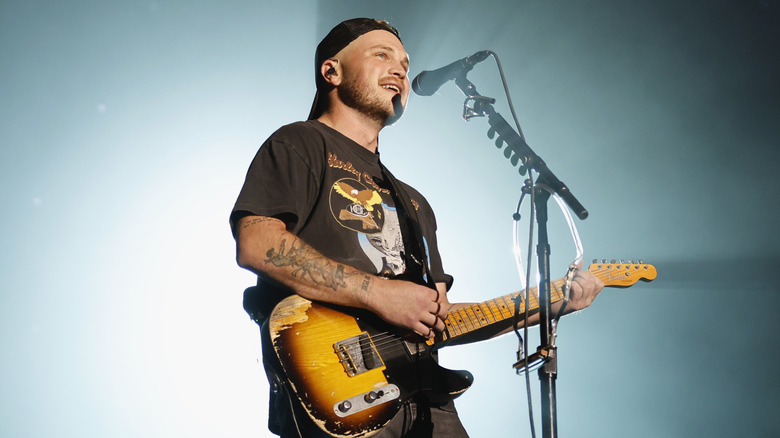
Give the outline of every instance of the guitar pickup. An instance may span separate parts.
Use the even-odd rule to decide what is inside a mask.
[[[385,366],[373,343],[368,333],[364,332],[359,335],[342,341],[336,342],[333,346],[336,353],[347,374],[352,377],[370,370]]]
[[[396,384],[389,384],[365,393],[356,395],[347,399],[341,401],[334,404],[333,410],[336,415],[343,418],[363,411],[372,407],[380,405],[396,399],[400,397],[400,390]]]

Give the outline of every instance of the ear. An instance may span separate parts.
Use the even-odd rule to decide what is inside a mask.
[[[334,86],[338,86],[341,81],[341,73],[340,64],[338,59],[328,59],[322,63],[320,69],[320,73],[324,79],[325,82],[330,84]]]

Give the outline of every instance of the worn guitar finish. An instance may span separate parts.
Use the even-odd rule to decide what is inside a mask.
[[[517,300],[520,314],[537,312],[539,305],[533,287],[526,306],[520,291],[450,312],[445,322],[447,328],[432,340],[424,340],[416,335],[401,331],[384,322],[369,312],[312,302],[297,295],[290,296],[277,305],[269,318],[269,330],[274,349],[296,396],[313,422],[330,435],[337,437],[352,437],[369,436],[379,431],[396,414],[402,403],[419,393],[434,401],[456,397],[470,387],[474,379],[469,372],[448,370],[438,365],[432,356],[434,351],[448,344],[464,342],[470,335],[499,331],[512,325]],[[593,263],[588,270],[608,286],[627,287],[640,280],[649,281],[657,277],[655,268],[645,263]],[[562,301],[565,278],[551,282],[551,301]]]

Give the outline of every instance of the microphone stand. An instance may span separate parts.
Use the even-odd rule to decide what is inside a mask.
[[[520,134],[511,127],[501,115],[497,113],[493,107],[494,99],[480,95],[464,73],[455,79],[455,83],[467,97],[464,106],[464,119],[469,120],[473,117],[487,116],[490,127],[488,134],[491,139],[495,133],[499,135],[495,143],[499,149],[505,144],[504,156],[514,165],[521,164],[519,171],[523,176],[529,168],[537,172],[537,185],[534,185],[534,198],[538,228],[537,261],[540,277],[538,289],[540,307],[540,343],[539,352],[545,363],[539,368],[542,401],[543,437],[548,438],[557,437],[557,405],[556,390],[557,364],[554,328],[552,324],[550,281],[550,249],[547,232],[548,204],[550,193],[539,186],[546,185],[561,197],[570,209],[582,220],[588,217],[588,212],[573,195],[565,184],[556,177],[541,158],[533,152]],[[525,366],[527,358],[515,364],[515,368],[519,369]],[[468,106],[469,101],[473,101],[473,107]]]

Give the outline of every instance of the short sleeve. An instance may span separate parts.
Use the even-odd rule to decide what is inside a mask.
[[[290,229],[303,222],[310,212],[318,192],[316,184],[318,178],[312,170],[313,165],[301,156],[298,149],[291,144],[271,138],[262,145],[249,167],[245,181],[230,216],[231,228],[235,236],[235,227],[240,218],[249,215],[256,215],[283,218]]]

